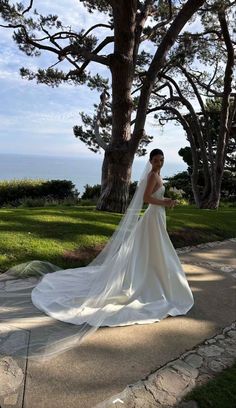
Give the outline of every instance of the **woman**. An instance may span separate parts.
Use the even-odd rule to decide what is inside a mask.
[[[50,347],[46,350],[48,354],[64,350],[81,341],[90,333],[102,326],[123,326],[135,324],[145,324],[159,321],[169,315],[173,316],[186,314],[193,305],[193,296],[178,257],[166,230],[166,222],[165,207],[171,208],[176,205],[176,201],[164,197],[165,187],[161,178],[160,172],[164,162],[163,152],[159,149],[154,149],[150,154],[150,159],[140,180],[139,185],[129,206],[117,229],[102,252],[88,266],[73,269],[63,270],[45,274],[42,279],[33,290],[31,295],[33,304],[45,313],[60,321],[71,323],[77,327],[69,341],[66,333],[68,328],[64,328],[63,336],[50,332]],[[42,268],[47,269],[49,264],[44,262],[34,261],[22,266],[41,272]],[[139,216],[144,201],[149,204],[143,216]]]
[[[148,173],[143,198],[149,205],[145,213],[131,229],[126,225],[120,227],[121,236],[113,238],[109,244],[114,247],[107,250],[109,254],[104,255],[102,261],[97,264],[92,263],[84,268],[79,268],[47,274],[32,293],[32,300],[35,306],[57,319],[79,325],[86,322],[96,326],[111,326],[147,323],[157,321],[168,315],[185,314],[193,304],[193,298],[179,260],[166,230],[166,224],[165,207],[173,207],[177,201],[164,197],[164,186],[160,174],[164,159],[162,151],[156,148],[150,154],[151,171]]]

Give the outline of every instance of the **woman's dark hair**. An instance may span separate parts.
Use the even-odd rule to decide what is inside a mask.
[[[164,156],[163,151],[159,149],[153,149],[150,153],[149,160],[151,161],[153,157],[159,154]]]

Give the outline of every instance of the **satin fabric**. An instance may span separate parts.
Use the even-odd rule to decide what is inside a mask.
[[[56,319],[78,325],[86,322],[94,327],[98,321],[98,326],[123,326],[135,324],[144,324],[156,322],[166,317],[186,314],[195,302],[181,264],[166,229],[166,214],[164,206],[150,204],[143,215],[139,219],[127,241],[123,243],[122,256],[118,253],[109,262],[102,266],[90,266],[64,270],[46,274],[33,290],[31,295],[33,304],[39,309]],[[106,299],[104,303],[92,305],[93,301],[101,292],[106,284],[108,276],[113,267],[122,272],[118,274],[119,280],[114,285],[112,295]],[[152,196],[160,199],[164,197],[165,187],[163,184]],[[90,306],[82,307],[89,291],[91,299]],[[104,268],[104,274],[97,269]],[[99,280],[95,278],[99,275]]]

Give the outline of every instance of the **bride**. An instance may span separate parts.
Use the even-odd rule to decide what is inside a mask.
[[[165,207],[173,207],[177,201],[164,197],[165,188],[161,179],[160,172],[164,162],[163,151],[156,149],[150,153],[150,164],[151,170],[144,177],[146,183],[142,199],[149,205],[143,216],[138,219],[131,229],[129,225],[122,225],[109,244],[110,248],[106,249],[107,253],[99,255],[104,259],[92,263],[86,267],[59,271],[45,276],[32,292],[32,300],[35,306],[56,319],[79,325],[85,322],[95,326],[118,326],[149,323],[161,320],[168,315],[174,316],[186,313],[193,306],[193,297],[180,262],[166,230],[166,222]],[[129,215],[130,211],[138,211],[131,205],[126,216],[133,218],[133,214]]]
[[[164,197],[165,188],[160,174],[164,161],[163,152],[159,149],[155,149],[150,152],[150,157],[133,198],[117,229],[103,250],[88,266],[64,270],[42,261],[34,261],[18,266],[18,271],[27,268],[42,274],[50,268],[53,273],[46,273],[40,281],[33,289],[31,293],[31,299],[36,308],[55,319],[72,324],[75,329],[72,342],[77,344],[99,327],[106,326],[121,326],[154,323],[168,316],[174,316],[186,314],[193,305],[194,299],[179,259],[166,230],[166,220],[165,207],[171,208],[178,203],[174,200]],[[71,347],[70,341],[64,342],[60,340],[58,350],[62,350]],[[141,216],[143,201],[149,204],[145,212]],[[65,325],[64,333],[70,325]],[[51,334],[51,344],[55,343]],[[57,347],[53,347],[54,354]]]

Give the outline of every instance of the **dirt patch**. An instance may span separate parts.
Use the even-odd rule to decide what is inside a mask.
[[[172,242],[176,249],[177,248],[187,246],[191,246],[211,241],[218,240],[220,237],[216,234],[212,234],[212,232],[204,230],[200,230],[192,228],[183,228],[183,229],[175,231],[169,234],[170,238]]]
[[[88,263],[87,262],[92,260],[93,259],[101,252],[105,245],[103,244],[97,244],[97,245],[89,247],[84,247],[76,249],[72,251],[65,251],[63,255],[63,258],[67,260],[73,260],[84,263]]]

